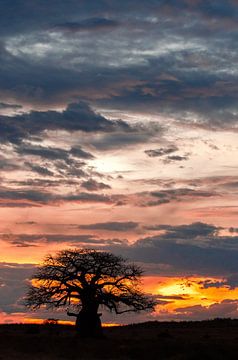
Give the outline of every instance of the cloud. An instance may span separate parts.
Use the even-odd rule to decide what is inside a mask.
[[[53,188],[62,185],[70,186],[74,186],[78,185],[78,180],[67,178],[54,180],[50,179],[40,178],[35,178],[33,179],[19,180],[19,181],[14,179],[14,180],[8,182],[9,184],[13,184],[16,186],[20,186],[28,189],[29,187],[38,188]]]
[[[219,303],[215,303],[207,307],[200,305],[189,306],[181,308],[176,308],[175,311],[176,313],[175,318],[179,319],[180,318],[192,320],[202,320],[218,318],[236,318],[238,314],[237,308],[238,304],[237,300],[233,300],[225,299]]]
[[[20,304],[21,299],[25,296],[27,281],[31,276],[35,269],[34,265],[27,264],[23,264],[5,263],[1,262],[0,265],[0,280],[1,284],[0,289],[0,309],[5,312],[9,313],[14,312],[12,313],[23,311],[26,309]]]
[[[159,225],[145,226],[145,229],[154,231],[165,230],[165,234],[161,237],[170,239],[172,238],[175,239],[190,239],[200,237],[213,236],[218,234],[219,230],[223,229],[221,228],[213,225],[200,222],[195,222],[195,223],[184,225],[173,226],[169,225]]]
[[[147,237],[138,240],[131,245],[125,239],[108,238],[100,238],[91,234],[49,234],[45,233],[39,234],[1,234],[1,239],[9,243],[13,246],[22,247],[36,246],[49,243],[64,243],[73,246],[91,246],[97,249],[104,249],[121,255],[133,261],[139,262],[146,269],[148,273],[170,276],[219,276],[225,280],[219,281],[206,281],[200,282],[201,287],[226,287],[233,288],[237,287],[238,261],[238,255],[237,238],[219,236],[217,233],[220,228],[215,226],[203,223],[193,223],[195,224],[176,226],[163,225],[156,227],[160,230],[168,231],[155,236]],[[79,229],[90,230],[100,230],[116,232],[125,232],[137,230],[139,224],[135,222],[106,222],[78,226]],[[237,246],[230,248],[226,243],[233,239]]]
[[[85,151],[80,147],[74,147],[67,149],[60,148],[48,146],[34,145],[30,143],[23,142],[14,148],[14,150],[17,155],[26,160],[24,162],[24,166],[22,166],[22,170],[29,170],[39,174],[39,175],[52,177],[53,176],[60,178],[68,176],[69,177],[88,177],[87,167],[87,163],[81,160],[91,160],[95,157],[90,153]],[[88,172],[92,173],[92,170]],[[17,166],[20,168],[20,165]]]
[[[16,148],[16,151],[21,155],[30,155],[52,160],[60,159],[67,160],[69,155],[67,151],[63,149],[59,148],[48,147],[38,146],[30,144],[22,144]]]
[[[85,19],[80,22],[68,22],[56,25],[53,30],[55,29],[57,30],[75,33],[83,31],[92,31],[113,30],[113,28],[120,26],[118,22],[114,20],[105,18],[88,18],[90,19]]]
[[[35,225],[38,223],[34,221],[21,221],[23,222],[18,222],[15,224],[29,225]]]
[[[81,183],[81,187],[82,187],[89,191],[94,191],[110,189],[112,188],[109,185],[102,182],[97,182],[97,181],[93,179],[90,179]]]
[[[54,173],[45,167],[31,164],[30,162],[26,162],[24,163],[29,169],[30,167],[30,170],[39,174],[39,175],[46,176],[54,176]]]
[[[66,195],[58,198],[59,200],[77,202],[86,202],[91,203],[89,202],[95,203],[113,203],[113,197],[108,196],[103,194],[94,194],[81,192],[81,193],[78,194]]]
[[[16,201],[25,201],[34,202],[42,204],[54,199],[53,195],[47,192],[43,192],[32,190],[14,190],[3,188],[1,189],[0,190],[0,198],[1,200],[5,200],[8,202],[13,201],[13,203]]]
[[[179,149],[175,146],[171,146],[171,147],[164,148],[160,148],[151,150],[145,150],[145,153],[150,157],[158,157],[172,153],[178,150]]]
[[[189,276],[193,275],[202,276],[221,276],[227,278],[231,277],[230,281],[236,281],[236,275],[238,272],[238,254],[237,237],[219,236],[218,232],[221,228],[205,223],[192,223],[194,224],[176,226],[162,225],[155,227],[145,227],[149,230],[153,230],[157,229],[160,233],[154,236],[150,236],[139,239],[130,246],[111,247],[107,248],[134,261],[149,265],[148,270],[150,272],[150,265],[153,264],[152,271],[158,274],[169,276]],[[223,284],[228,286],[228,283]]]
[[[228,276],[222,280],[218,281],[212,280],[205,280],[198,283],[202,286],[202,288],[208,289],[206,288],[215,288],[226,287],[232,290],[238,287],[238,273],[235,273]]]
[[[212,247],[204,247],[194,244],[178,243],[171,241],[165,241],[159,238],[159,237],[145,238],[135,243],[133,247],[129,248],[117,247],[119,248],[110,248],[114,251],[134,261],[143,262],[146,268],[146,263],[150,264],[152,263],[157,265],[157,274],[163,275],[178,276],[200,275],[205,276],[226,276],[232,273],[237,273],[238,269],[237,262],[238,254],[237,250]],[[155,272],[156,265],[154,269]]]
[[[199,281],[198,283],[203,289],[214,288],[222,288],[227,286],[227,284],[225,280],[219,281],[209,279],[207,280]]]
[[[115,238],[103,239],[97,237],[97,236],[90,234],[83,234],[85,235],[77,234],[70,235],[66,234],[49,234],[45,233],[39,234],[6,234],[0,234],[1,240],[2,240],[12,245],[12,246],[21,248],[28,247],[35,247],[53,243],[60,244],[60,243],[65,244],[65,246],[83,247],[87,246],[88,247],[99,248],[103,246],[119,246],[123,244],[127,244],[127,241],[125,240]]]
[[[154,191],[148,192],[138,193],[136,196],[136,200],[137,206],[144,207],[158,206],[161,205],[173,202],[186,201],[191,201],[195,199],[211,197],[219,195],[212,191],[196,190],[189,188],[179,188],[175,189],[171,189]]]
[[[185,300],[185,301],[189,299],[189,296],[187,295],[164,295],[158,294],[158,298],[160,299],[169,300]]]
[[[26,187],[15,190],[11,188],[5,187],[0,188],[0,206],[22,206],[27,206],[27,202],[31,206],[40,206],[44,204],[59,205],[65,202],[98,203],[102,203],[119,206],[133,205],[137,207],[149,207],[158,206],[174,202],[189,202],[198,199],[214,197],[220,195],[212,191],[196,190],[188,188],[182,188],[127,194],[123,194],[117,193],[111,194],[84,192],[80,192],[77,190],[74,192],[68,192],[62,195],[49,191],[44,191],[40,188],[35,190],[32,186],[41,187],[42,185],[55,186],[62,184],[63,185],[74,185],[78,183],[70,180],[55,181],[37,179],[27,181],[13,182]],[[59,169],[61,166],[63,171],[66,167],[67,174],[80,177],[87,176],[83,170],[72,167],[69,168],[63,164],[59,164]],[[107,185],[103,183],[91,184],[86,182],[86,187],[93,185],[93,187],[108,189]],[[35,169],[33,164],[33,170],[42,174],[44,173],[44,169]],[[31,163],[29,166],[32,168]]]
[[[91,153],[84,151],[81,147],[77,146],[78,147],[72,147],[70,150],[70,154],[73,156],[84,159],[94,159],[94,157]]]
[[[145,124],[138,122],[131,125],[129,131],[122,131],[118,130],[117,132],[105,133],[101,133],[101,135],[91,139],[91,145],[95,147],[97,150],[106,151],[114,149],[120,149],[123,147],[135,146],[137,144],[141,144],[149,142],[155,137],[159,135],[163,136],[164,131],[164,127],[158,123],[154,122],[149,122]]]
[[[12,104],[4,103],[0,102],[0,110],[8,110],[6,109],[18,110],[22,108],[22,106],[18,104]]]
[[[175,155],[171,155],[173,156],[168,156],[166,159],[166,161],[181,161],[188,160],[188,157],[187,156]]]
[[[63,195],[58,194],[45,191],[29,190],[16,190],[1,188],[0,191],[0,206],[5,207],[37,207],[49,204],[57,206],[61,204],[66,202],[93,203],[100,203],[113,204],[116,200],[109,196],[102,194],[95,194],[83,192],[75,193],[70,193]]]
[[[179,124],[190,127],[198,126],[216,130],[237,129],[237,72],[235,67],[237,55],[235,47],[237,7],[233,3],[222,0],[219,4],[198,2],[192,5],[190,1],[174,2],[165,5],[162,1],[141,1],[139,7],[135,1],[129,0],[119,7],[117,1],[107,2],[100,1],[90,7],[85,1],[78,3],[74,0],[69,0],[68,5],[52,3],[44,6],[15,3],[10,7],[5,3],[2,13],[11,16],[13,25],[9,26],[4,15],[0,17],[2,38],[1,49],[1,61],[2,65],[0,90],[4,103],[16,103],[20,105],[31,105],[56,107],[61,104],[65,105],[79,98],[90,102],[94,107],[131,110],[137,113],[155,114],[166,118],[171,117]],[[26,19],[23,24],[19,17]]]
[[[4,171],[8,172],[10,171],[14,171],[18,169],[19,169],[19,164],[15,161],[11,159],[5,158],[5,157],[0,155],[0,171]]]
[[[41,112],[37,111],[33,111],[28,114],[24,114],[12,116],[0,116],[1,142],[11,142],[18,145],[23,139],[31,138],[32,135],[38,135],[45,131],[60,130],[64,130],[70,132],[78,131],[91,132],[112,132],[117,130],[130,131],[130,126],[124,122],[120,120],[112,122],[100,115],[95,113],[86,103],[81,102],[68,105],[67,109],[62,112],[52,111]],[[36,149],[23,147],[20,151],[40,153],[39,151],[49,157],[58,154],[60,150],[44,149]]]
[[[83,225],[81,225],[78,227],[82,229],[99,230],[116,231],[123,232],[135,230],[138,226],[139,224],[136,222],[129,221],[127,222],[111,222],[99,223]]]

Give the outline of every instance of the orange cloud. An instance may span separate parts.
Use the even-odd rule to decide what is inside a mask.
[[[184,278],[174,277],[175,278],[167,277],[159,277],[153,276],[153,277],[144,277],[144,290],[157,296],[157,299],[162,302],[158,306],[154,315],[159,317],[166,312],[168,316],[171,315],[176,314],[177,310],[189,308],[199,305],[205,309],[209,309],[216,304],[220,304],[225,301],[237,301],[238,297],[238,288],[231,289],[228,285],[222,284],[223,280],[224,279],[211,277],[188,277]],[[205,287],[204,284],[208,283],[209,281],[210,287]]]

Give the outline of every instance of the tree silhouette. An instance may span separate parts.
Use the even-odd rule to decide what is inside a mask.
[[[76,316],[76,328],[82,336],[96,336],[101,334],[101,326],[100,315],[98,312],[100,306],[104,307],[118,314],[132,311],[137,312],[146,310],[152,311],[157,303],[151,298],[145,295],[140,289],[142,270],[139,266],[129,263],[120,256],[116,256],[111,253],[85,249],[80,250],[64,250],[59,252],[54,256],[50,255],[46,257],[43,265],[38,268],[32,279],[32,284],[29,289],[26,299],[26,305],[32,309],[36,309],[44,306],[48,308],[57,307],[72,307],[77,310],[73,312],[67,311],[68,316]]]

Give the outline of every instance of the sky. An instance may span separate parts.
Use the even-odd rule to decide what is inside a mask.
[[[154,313],[120,316],[104,313],[104,322],[124,323],[151,320],[199,320],[220,317],[238,318],[238,145],[237,138],[238,126],[237,71],[238,0],[97,0],[39,1],[19,0],[1,0],[0,8],[0,250],[0,322],[30,321],[49,317],[49,313],[42,311],[32,313],[26,310],[22,301],[31,276],[46,254],[69,248],[90,248],[113,252],[141,265],[144,269],[143,290],[158,297],[158,305]],[[64,312],[50,315],[67,320]]]

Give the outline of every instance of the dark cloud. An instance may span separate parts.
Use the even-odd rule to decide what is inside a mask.
[[[224,282],[224,286],[228,286],[231,289],[237,288],[238,286],[238,273],[235,273],[227,277],[225,281]]]
[[[156,185],[162,189],[169,190],[173,190],[177,186],[181,186],[183,189],[188,187],[192,190],[196,190],[202,191],[200,190],[212,191],[216,190],[218,194],[219,192],[223,193],[224,190],[229,191],[234,191],[238,182],[237,175],[232,176],[228,175],[222,175],[220,176],[206,176],[198,178],[197,177],[191,178],[168,178],[164,179],[160,178],[146,179],[146,183],[153,185]],[[144,185],[145,179],[139,179],[135,181]]]
[[[6,171],[6,172],[10,171],[14,171],[18,169],[19,169],[19,164],[15,161],[11,159],[6,158],[0,155],[0,171]]]
[[[207,280],[199,281],[199,285],[201,285],[201,287],[205,289],[210,288],[219,288],[227,286],[226,281],[224,280],[222,281],[218,281],[209,279]]]
[[[138,240],[133,244],[129,246],[109,247],[109,249],[135,261],[141,262],[147,268],[148,263],[148,271],[157,274],[169,276],[221,276],[227,279],[223,284],[225,286],[235,286],[237,280],[238,268],[238,237],[219,236],[218,232],[221,228],[205,223],[192,223],[194,224],[176,226],[162,225],[156,227],[161,233],[155,236],[147,237]],[[145,227],[151,230],[155,230],[155,227]]]
[[[34,221],[24,221],[22,222],[18,222],[15,224],[29,225],[35,225],[38,223]]]
[[[76,157],[84,159],[92,159],[95,157],[90,153],[85,151],[81,148],[79,146],[77,147],[72,147],[70,150],[70,154]]]
[[[189,299],[189,296],[187,295],[164,295],[158,294],[158,298],[161,299],[170,300],[174,301],[172,300],[185,300],[185,301]]]
[[[90,179],[81,183],[81,187],[82,187],[89,191],[94,191],[110,189],[112,188],[109,185],[102,182],[97,182],[97,181],[93,179]]]
[[[172,147],[165,148],[161,148],[150,150],[145,150],[145,153],[150,157],[158,157],[172,153],[178,150],[179,149],[175,146],[170,146]]]
[[[30,189],[22,190],[13,190],[4,188],[0,188],[0,206],[13,207],[42,206],[46,204],[59,205],[65,202],[93,203],[102,203],[113,204],[116,200],[109,196],[102,194],[95,194],[83,192],[61,195],[45,191],[29,190]]]
[[[166,161],[181,161],[188,160],[188,157],[187,156],[175,155],[171,155],[173,156],[168,156],[166,159]]]
[[[62,130],[70,132],[76,131],[93,132],[112,132],[117,130],[126,131],[131,131],[130,126],[120,120],[112,122],[100,115],[93,112],[93,110],[85,103],[77,103],[68,105],[67,109],[62,112],[52,111],[41,112],[37,111],[33,111],[28,114],[16,115],[11,117],[7,116],[0,116],[1,142],[7,141],[18,144],[21,140],[29,138],[33,135],[41,134],[43,131]],[[28,149],[23,147],[22,152],[35,152],[36,156],[40,152],[47,156],[54,156],[58,154],[59,150],[48,149]]]
[[[53,168],[57,173],[60,179],[61,177],[68,178],[84,178],[88,176],[85,166],[86,165],[84,162],[80,161],[76,161],[72,159],[69,159],[65,160],[58,160],[52,163],[46,165]]]
[[[0,280],[1,284],[0,289],[0,309],[8,313],[22,312],[26,309],[19,303],[25,295],[27,283],[28,280],[31,276],[35,269],[34,265],[30,264],[0,263]]]
[[[145,229],[155,231],[164,230],[166,234],[163,234],[163,238],[165,238],[172,239],[170,238],[179,239],[192,239],[198,237],[210,236],[217,235],[218,231],[222,229],[221,227],[217,227],[211,224],[208,224],[200,222],[190,224],[186,225],[170,226],[172,225],[162,225],[146,226]]]
[[[22,106],[17,104],[12,104],[4,103],[0,102],[0,110],[12,109],[13,110],[18,110],[22,108]]]
[[[237,13],[237,8],[236,10],[233,4],[227,1],[223,1],[219,3],[209,1],[211,2],[205,2],[207,3],[201,2],[199,3],[197,9],[200,10],[203,15],[209,17],[209,16],[213,18],[221,18],[219,19],[225,18],[229,18],[236,17]]]
[[[81,193],[78,194],[66,195],[61,198],[58,198],[66,201],[78,202],[93,203],[109,203],[113,204],[113,197],[108,196],[103,194],[94,194],[81,192]]]
[[[92,154],[83,150],[79,147],[75,148],[70,148],[69,150],[53,147],[48,147],[39,145],[35,145],[28,143],[23,142],[19,145],[14,147],[15,152],[19,155],[25,157],[23,158],[28,160],[24,162],[23,170],[30,170],[43,176],[68,177],[87,177],[87,171],[85,162],[79,160],[79,159],[88,160],[94,158]]]
[[[29,155],[36,156],[47,159],[52,160],[60,159],[67,160],[69,155],[67,151],[60,148],[44,147],[39,145],[37,146],[29,144],[22,144],[16,148],[16,151],[21,155]]]
[[[24,188],[34,187],[35,188],[53,188],[57,187],[61,185],[70,186],[75,186],[79,184],[79,181],[71,179],[62,179],[56,180],[41,178],[33,178],[35,179],[21,180],[17,180],[9,181],[8,183],[16,186],[20,186]]]
[[[218,302],[206,307],[206,306],[199,305],[189,306],[181,308],[177,308],[175,309],[176,313],[175,318],[178,319],[186,319],[184,318],[191,320],[202,320],[220,318],[237,318],[238,314],[237,308],[238,304],[237,300],[224,299],[224,300],[219,303]]]
[[[84,225],[80,225],[79,228],[83,229],[96,230],[100,230],[115,231],[124,232],[134,230],[138,227],[139,224],[136,222],[129,221],[127,222],[111,222],[99,223]]]
[[[42,246],[43,243],[62,243],[75,244],[80,243],[78,244],[87,243],[94,243],[98,244],[98,240],[93,236],[91,235],[71,235],[51,234],[2,234],[1,237],[2,240],[7,242],[17,247]]]
[[[123,244],[127,244],[127,240],[115,239],[117,238],[109,239],[102,239],[98,238],[94,235],[88,234],[82,235],[76,234],[72,235],[64,234],[66,235],[58,234],[50,234],[44,233],[42,234],[1,234],[1,240],[5,241],[15,247],[36,247],[41,246],[48,243],[63,243],[69,246],[82,247],[86,246],[95,247],[99,248],[103,246],[119,246]]]
[[[119,24],[118,22],[114,20],[105,18],[90,18],[88,19],[83,20],[80,22],[68,22],[56,25],[55,29],[68,32],[73,32],[73,33],[77,32],[86,31],[96,31],[107,30],[111,30],[116,27],[120,25]]]
[[[117,194],[112,196],[112,198],[118,206],[129,205],[127,204],[133,205],[139,207],[150,207],[163,205],[171,203],[185,202],[189,202],[198,200],[204,198],[216,197],[220,196],[219,193],[214,192],[214,190],[208,190],[206,191],[204,190],[187,188],[183,188],[165,189],[161,189],[157,191],[156,190],[148,192],[147,191],[143,192],[128,194]]]
[[[176,188],[178,189],[173,189],[154,191],[146,193],[143,193],[137,194],[138,199],[137,204],[138,206],[145,207],[156,206],[161,205],[172,202],[185,201],[190,201],[194,199],[196,199],[216,196],[217,195],[214,191],[210,191],[196,190],[189,188]]]
[[[152,263],[157,265],[157,270],[155,265],[154,269],[155,273],[162,275],[181,276],[190,276],[194,275],[209,276],[227,276],[232,273],[238,273],[238,267],[237,263],[238,255],[238,251],[233,249],[229,249],[204,246],[204,247],[195,244],[179,243],[170,240],[165,241],[159,237],[146,238],[137,242],[133,247],[122,247],[118,248],[110,247],[113,251],[121,254],[131,259],[132,260],[150,264]]]
[[[46,203],[50,200],[54,199],[53,195],[47,192],[43,192],[31,190],[14,190],[3,188],[1,189],[0,190],[0,199],[2,200],[13,201],[27,201],[38,202],[41,204]]]
[[[222,185],[228,189],[234,190],[238,189],[238,181],[231,181],[229,182],[230,181],[226,182],[223,184]]]
[[[148,122],[147,124],[137,123],[132,125],[128,131],[120,131],[108,133],[103,133],[100,137],[92,138],[91,143],[96,149],[101,150],[105,150],[120,149],[126,146],[134,146],[141,143],[141,144],[146,143],[152,140],[156,136],[161,135],[162,137],[164,131],[164,127],[157,123],[153,122]]]
[[[0,206],[12,204],[11,206],[26,206],[27,202],[31,206],[40,206],[45,204],[58,205],[65,202],[98,203],[104,203],[118,206],[122,206],[130,204],[139,207],[146,207],[157,206],[173,202],[190,201],[195,201],[196,199],[219,196],[217,194],[211,191],[194,190],[187,188],[182,188],[130,194],[117,194],[109,195],[97,193],[85,192],[79,192],[77,191],[60,195],[54,192],[48,191],[42,191],[41,186],[46,185],[52,186],[65,185],[74,185],[78,183],[66,180],[60,181],[40,180],[19,181],[19,185],[25,186],[25,188],[15,189],[4,187],[0,188]],[[76,176],[85,176],[85,173],[79,169],[74,171],[74,168],[67,173]],[[44,173],[44,169],[39,168],[33,169],[42,175]],[[39,190],[32,189],[32,185],[40,188]],[[99,187],[103,187],[105,190],[105,185],[99,185]],[[61,164],[62,168],[66,165]]]
[[[93,5],[83,1],[79,3],[74,0],[70,0],[67,6],[54,1],[49,5],[44,3],[31,5],[16,0],[10,7],[8,3],[3,3],[0,20],[0,31],[2,35],[1,54],[1,83],[0,90],[4,103],[15,102],[19,104],[51,105],[66,104],[77,98],[89,101],[96,106],[113,109],[121,109],[158,114],[166,117],[170,116],[183,125],[205,127],[211,129],[237,129],[237,75],[235,67],[237,60],[237,52],[234,46],[237,36],[237,7],[230,1],[223,0],[217,5],[213,2],[205,2],[177,1],[166,4],[162,1],[141,1],[139,6],[135,1],[129,0],[120,5],[115,1],[106,2],[100,1]],[[5,19],[12,18],[11,27]]]
[[[191,197],[195,196],[200,197],[209,197],[214,195],[215,194],[208,191],[195,190],[190,188],[178,188],[176,189],[171,189],[158,191],[154,191],[150,193],[152,196],[162,198],[167,197],[165,196],[170,196],[175,198],[180,196],[183,197]]]
[[[45,176],[54,176],[54,173],[45,167],[37,165],[32,164],[32,163],[27,162],[23,163],[29,168],[30,168],[31,171],[35,172],[40,175]]]

